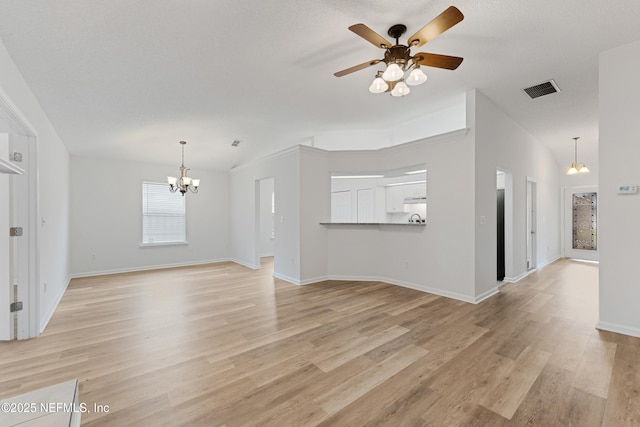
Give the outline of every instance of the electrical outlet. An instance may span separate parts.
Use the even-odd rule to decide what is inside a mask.
[[[407,269],[409,268],[409,262],[410,261],[406,260],[404,262],[404,268]]]

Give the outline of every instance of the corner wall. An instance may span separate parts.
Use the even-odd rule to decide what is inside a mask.
[[[640,81],[637,77],[640,72],[640,40],[627,45],[601,53],[600,58],[599,93],[599,185],[600,239],[599,243],[600,261],[599,273],[600,313],[598,328],[640,337],[640,311],[637,306],[640,299],[640,286],[638,280],[638,243],[640,239],[640,193],[632,195],[619,195],[615,192],[620,185],[640,185],[640,171],[637,165],[640,154],[637,122],[640,115]]]
[[[537,240],[536,267],[541,267],[560,257],[560,215],[561,209],[560,174],[561,170],[549,149],[534,139],[530,134],[503,112],[491,101],[477,90],[469,94],[469,99],[475,98],[475,116],[467,118],[475,124],[475,226],[476,294],[481,295],[494,289],[496,284],[497,242],[496,169],[507,170],[512,174],[513,194],[513,229],[511,246],[513,249],[511,265],[506,265],[507,276],[515,278],[521,277],[527,272],[526,259],[526,187],[527,177],[533,178],[537,184]]]
[[[382,280],[387,282],[472,302],[477,301],[474,293],[473,196],[473,139],[466,129],[379,150],[324,152],[301,147],[304,169],[301,192],[305,198],[304,217],[301,222],[301,256],[304,261],[301,277],[302,284],[327,279],[360,280]],[[380,225],[318,225],[330,221],[330,171],[376,172],[422,163],[427,165],[427,211],[426,226]],[[458,165],[454,174],[451,165]]]
[[[300,213],[301,209],[300,196],[300,160],[299,147],[296,146],[256,161],[235,168],[230,171],[231,253],[232,260],[253,269],[260,268],[258,252],[257,231],[256,181],[270,177],[274,177],[275,207],[274,276],[297,284],[300,280]]]

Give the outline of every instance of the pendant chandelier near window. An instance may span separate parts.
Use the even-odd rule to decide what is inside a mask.
[[[187,171],[191,169],[185,167],[184,162],[184,147],[187,143],[184,141],[180,141],[182,148],[182,163],[180,167],[180,178],[169,176],[167,177],[170,188],[171,193],[174,193],[179,190],[183,197],[187,190],[197,194],[200,181],[199,179],[193,179],[187,176]]]
[[[567,175],[573,175],[579,173],[586,173],[590,172],[586,165],[582,162],[578,163],[577,158],[577,140],[581,137],[574,137],[574,160],[570,167],[569,167],[567,171]]]

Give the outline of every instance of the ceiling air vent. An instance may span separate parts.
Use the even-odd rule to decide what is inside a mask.
[[[551,94],[561,91],[554,80],[550,80],[524,89],[522,90],[532,99]]]

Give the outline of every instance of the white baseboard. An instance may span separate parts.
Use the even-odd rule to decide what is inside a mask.
[[[513,277],[504,277],[503,282],[511,283],[515,283],[523,279],[534,272],[538,270],[537,269],[533,269],[522,273],[520,275]]]
[[[523,279],[534,272],[542,269],[556,261],[560,259],[560,256],[556,256],[546,261],[539,265],[535,268],[522,273],[514,277],[505,277],[502,282],[509,283],[515,283]]]
[[[272,276],[278,279],[283,280],[292,284],[300,286],[301,285],[305,284],[314,283],[315,282],[302,283],[298,280],[285,275],[274,272]]]
[[[71,275],[67,281],[65,285],[58,293],[55,297],[54,302],[49,308],[45,314],[40,318],[39,333],[42,333],[45,329],[56,310],[68,287],[71,280]]]
[[[262,267],[260,265],[252,264],[233,258],[231,258],[228,260],[238,264],[254,270],[258,270]]]
[[[608,322],[599,321],[596,327],[597,329],[631,336],[640,338],[640,328],[626,326]]]
[[[476,304],[493,295],[498,294],[498,287],[494,288],[476,297],[461,294],[445,290],[408,282],[401,281],[389,278],[369,276],[355,276],[331,275],[309,279],[306,279],[300,283],[297,283],[290,280],[284,279],[293,283],[304,285],[329,280],[354,281],[370,281],[381,282],[412,289],[462,301]]]
[[[562,257],[558,256],[555,256],[555,257],[543,263],[538,265],[537,268],[538,270],[542,269],[547,266],[560,259]]]
[[[123,268],[88,272],[76,273],[71,274],[70,278],[77,278],[97,276],[143,271],[162,269],[181,267],[202,265],[216,263],[227,262],[232,261],[241,264],[240,262],[229,258],[225,258],[221,259],[207,260],[192,262],[188,262],[146,266]]]
[[[499,287],[497,286],[475,297],[475,301],[473,303],[477,304],[499,293]]]

